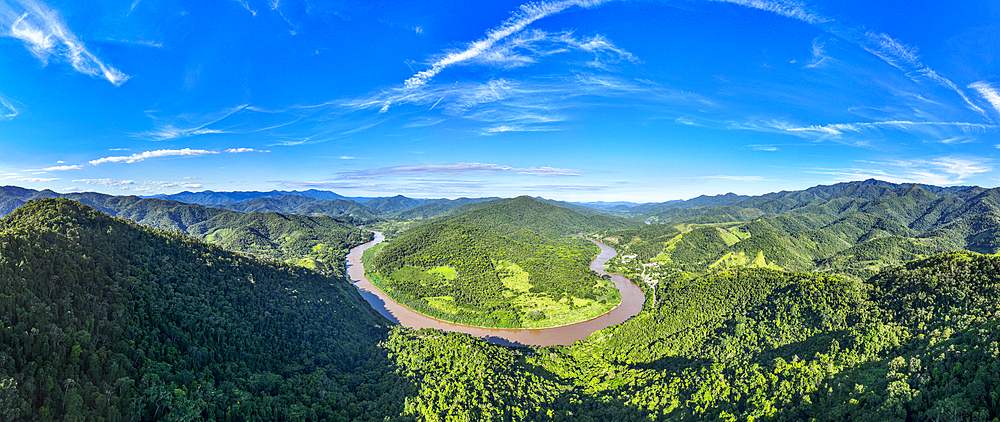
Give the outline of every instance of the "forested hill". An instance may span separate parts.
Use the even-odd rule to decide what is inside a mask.
[[[434,219],[393,239],[372,259],[373,281],[395,300],[423,313],[445,320],[478,326],[539,328],[572,323],[595,317],[620,303],[620,296],[611,284],[589,271],[588,263],[600,250],[590,242],[568,238],[570,234],[599,231],[606,228],[635,226],[637,222],[606,215],[585,216],[577,212],[528,197],[522,197],[477,203],[459,207],[455,211],[469,210],[461,214]]]
[[[323,201],[336,200],[356,200],[364,202],[372,198],[357,197],[351,198],[340,195],[334,192],[311,189],[304,191],[271,191],[267,192],[255,191],[217,192],[209,190],[198,192],[186,191],[168,195],[156,195],[156,199],[172,200],[209,206],[213,206],[262,198],[278,197],[288,195],[307,197]]]
[[[178,233],[156,230],[110,216],[64,198],[31,201],[0,221],[0,419],[9,421],[56,420],[98,421],[163,420],[382,420],[400,415],[405,396],[413,391],[408,382],[400,379],[378,343],[386,338],[385,322],[353,298],[350,284],[302,268],[267,262],[227,251]]]
[[[1000,257],[951,252],[895,268],[866,281],[765,269],[742,269],[697,276],[681,273],[652,287],[656,300],[631,320],[598,332],[574,346],[542,348],[524,354],[448,332],[394,330],[388,346],[409,378],[420,381],[418,398],[409,402],[427,420],[470,420],[699,421],[991,421],[1000,416],[1000,324]]]
[[[244,213],[259,212],[276,212],[286,214],[292,214],[312,216],[349,216],[364,221],[377,220],[379,212],[356,202],[351,200],[336,199],[330,200],[322,200],[296,195],[283,195],[275,197],[256,198],[243,201],[216,205],[216,207]]]
[[[732,205],[694,208],[680,208],[661,213],[682,222],[652,224],[632,229],[606,232],[605,239],[627,255],[636,255],[638,261],[658,269],[645,272],[663,272],[663,268],[678,268],[688,271],[707,271],[734,266],[772,267],[789,270],[838,272],[867,278],[882,268],[942,252],[964,250],[990,254],[1000,252],[1000,190],[974,187],[925,189],[917,185],[906,186],[857,183],[846,185],[826,198],[797,203],[781,202],[785,208],[774,208],[780,204],[756,199],[757,208],[746,208]]]
[[[949,203],[969,201],[988,189],[972,186],[943,187],[919,184],[898,184],[870,179],[863,181],[845,182],[832,185],[821,185],[798,191],[782,191],[756,196],[748,196],[731,194],[711,196],[702,196],[684,201],[674,201],[657,204],[644,204],[632,207],[619,207],[614,210],[620,214],[667,223],[699,220],[701,222],[745,220],[762,217],[805,212],[816,212],[819,208],[828,213],[837,213],[839,208],[859,207],[870,201],[891,196],[905,195],[906,191],[915,188],[928,193],[933,197],[946,199],[938,206],[945,208]]]
[[[446,222],[450,224],[477,227],[505,236],[514,236],[526,230],[540,234],[548,238],[556,238],[579,233],[589,233],[612,229],[619,229],[637,226],[639,222],[625,218],[601,214],[584,215],[572,209],[559,206],[527,196],[521,196],[514,198],[464,205],[453,210],[447,215],[434,220],[432,222]]]
[[[281,260],[292,261],[333,274],[344,275],[343,258],[349,249],[370,239],[371,233],[359,231],[354,226],[362,221],[349,216],[335,217],[290,215],[275,213],[241,213],[193,204],[132,196],[114,196],[97,193],[82,193],[60,194],[50,191],[36,191],[8,186],[0,189],[0,214],[5,215],[32,199],[58,197],[72,199],[114,216],[130,219],[144,225],[171,230],[177,230],[233,250]]]

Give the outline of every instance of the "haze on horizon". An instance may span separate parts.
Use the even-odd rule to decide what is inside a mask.
[[[0,0],[0,184],[40,189],[146,195],[205,190],[331,190],[346,196],[474,197],[530,195],[562,200],[655,202],[724,193],[757,194],[867,178],[939,185],[997,186],[996,155],[1000,146],[1000,59],[1000,3],[982,0],[963,2],[961,7],[939,2],[864,2],[745,0],[466,2],[378,3],[301,0],[230,0],[215,2],[144,0],[87,2]]]

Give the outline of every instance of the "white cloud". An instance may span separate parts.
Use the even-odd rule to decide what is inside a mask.
[[[767,11],[808,23],[813,24],[828,22],[828,19],[818,14],[805,9],[801,3],[790,1],[785,1],[777,0],[773,1],[757,0],[713,0],[736,4],[746,7]]]
[[[876,166],[875,168],[823,169],[816,169],[812,172],[837,176],[839,181],[844,181],[874,178],[896,183],[920,183],[934,185],[949,185],[963,183],[969,178],[976,175],[992,171],[993,167],[989,160],[976,157],[947,156],[931,159],[896,160],[884,161],[859,161],[863,163]]]
[[[39,171],[43,172],[52,171],[58,171],[75,170],[82,169],[82,165],[64,165],[60,166],[47,167],[40,169],[35,170],[31,169],[25,170],[23,171]]]
[[[136,183],[136,182],[132,180],[128,180],[118,181],[117,179],[105,178],[100,179],[76,179],[71,181],[74,183],[84,183],[94,185],[101,185],[109,187],[115,187],[119,186],[132,185]]]
[[[51,56],[69,62],[77,72],[105,79],[118,87],[130,77],[110,65],[104,63],[85,46],[68,27],[55,10],[49,8],[46,4],[36,0],[15,0],[0,4],[0,24],[11,29],[4,35],[22,40],[30,52],[45,65]]]
[[[5,177],[0,177],[0,180],[12,180],[31,183],[36,182],[48,182],[53,181],[60,180],[60,178],[46,178],[28,177],[24,177],[17,173],[7,173],[3,175]]]
[[[176,126],[173,124],[162,124],[154,130],[138,133],[137,137],[158,141],[168,140],[199,135],[229,133],[228,131],[217,129],[207,127],[217,123],[244,110],[263,112],[262,110],[253,108],[247,104],[243,104],[228,109],[224,109],[220,111],[196,120],[203,120],[203,123],[197,123],[190,127],[185,128]],[[148,116],[153,117],[152,112],[147,112]]]
[[[176,187],[194,189],[201,188],[202,184],[197,183],[179,182],[157,181],[125,180],[119,180],[111,178],[101,178],[99,179],[76,179],[71,181],[74,183],[83,183],[91,185],[99,185],[107,187],[114,187],[123,190],[147,191],[154,187],[158,189]],[[137,187],[131,188],[133,186]]]
[[[494,173],[505,172],[541,176],[579,176],[578,170],[549,167],[535,167],[521,168],[494,164],[474,163],[460,163],[445,165],[412,165],[380,168],[338,173],[344,179],[359,179],[385,177],[410,176],[424,174],[444,174],[451,175],[481,173]]]
[[[0,95],[0,119],[12,119],[18,115],[18,110],[7,99]]]
[[[821,67],[829,58],[824,48],[825,47],[824,43],[820,42],[819,39],[814,39],[812,46],[812,57],[809,63],[805,66],[808,68],[814,68]]]
[[[974,89],[985,99],[1000,113],[1000,92],[992,84],[980,81],[968,85],[969,88]]]
[[[252,148],[231,148],[224,151],[227,153],[242,153],[253,152],[268,153],[272,151],[268,150],[259,150]]]
[[[448,67],[474,58],[487,51],[500,41],[507,37],[520,31],[530,24],[540,19],[560,12],[572,6],[589,7],[602,3],[602,0],[562,0],[564,1],[552,2],[529,3],[521,6],[519,11],[497,28],[489,31],[484,38],[469,44],[464,50],[451,52],[431,64],[431,68],[420,72],[405,81],[405,87],[410,88],[418,87],[425,84],[436,75]]]
[[[195,156],[211,154],[218,154],[218,151],[203,150],[197,149],[186,148],[182,149],[167,149],[152,151],[148,151],[127,156],[118,156],[106,157],[90,161],[90,165],[98,165],[104,163],[110,163],[119,162],[132,163],[144,161],[146,159],[151,158],[171,156]]]
[[[773,121],[764,123],[760,126],[752,124],[734,126],[742,129],[761,130],[772,129],[800,136],[817,138],[823,140],[840,139],[848,132],[857,134],[885,130],[897,130],[941,139],[945,143],[954,142],[958,139],[953,135],[943,136],[944,134],[958,132],[965,134],[980,134],[1000,129],[997,125],[963,122],[946,122],[894,120],[887,121],[844,123],[821,125],[800,126],[781,121]]]
[[[258,12],[256,10],[252,9],[246,0],[234,0],[238,3],[244,8],[252,14],[255,18]]]
[[[900,42],[885,33],[864,30],[847,26],[809,10],[802,4],[794,1],[772,0],[711,0],[736,4],[767,11],[798,20],[814,25],[831,34],[854,43],[902,72],[914,82],[921,83],[921,78],[925,78],[954,92],[964,101],[966,107],[986,117],[984,110],[972,102],[964,92],[948,78],[942,76],[920,61],[917,49]],[[817,47],[814,43],[814,61]],[[823,63],[821,59],[817,64]]]

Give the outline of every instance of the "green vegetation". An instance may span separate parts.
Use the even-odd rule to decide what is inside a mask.
[[[887,271],[865,282],[835,277],[759,269],[739,269],[702,276],[680,274],[656,287],[661,301],[628,322],[597,332],[577,346],[514,350],[483,343],[461,334],[395,329],[387,344],[403,373],[418,385],[417,398],[409,400],[404,412],[429,420],[629,420],[865,420],[876,421],[991,420],[1000,414],[1000,379],[995,374],[1000,368],[1000,258],[969,253],[952,253],[929,258]]]
[[[263,213],[274,212],[310,216],[350,216],[360,220],[369,221],[377,219],[378,211],[369,208],[352,200],[335,199],[329,200],[322,200],[296,195],[282,195],[284,196],[256,198],[243,201],[221,204],[216,207],[244,213]]]
[[[599,277],[588,268],[590,260],[598,253],[597,246],[583,240],[548,241],[536,234],[520,234],[544,244],[520,242],[480,228],[442,223],[437,223],[410,231],[379,250],[369,261],[374,272],[373,282],[396,301],[422,313],[441,319],[470,325],[502,327],[541,327],[561,325],[597,316],[616,306],[621,300],[612,283]]]
[[[993,421],[1000,416],[1000,257],[955,249],[994,253],[1000,248],[1000,193],[980,188],[943,188],[862,182],[750,197],[702,197],[694,219],[633,227],[626,220],[572,216],[569,221],[527,198],[472,204],[462,212],[414,223],[392,241],[366,251],[365,264],[372,280],[398,297],[417,291],[406,303],[423,311],[527,326],[577,312],[600,300],[599,278],[585,268],[594,246],[564,235],[594,231],[621,253],[610,269],[640,281],[648,299],[639,315],[568,347],[508,348],[462,334],[391,326],[357,300],[347,282],[304,268],[224,250],[176,231],[161,231],[109,216],[66,200],[35,200],[0,221],[0,420],[302,420],[695,421]],[[313,239],[261,222],[262,237],[292,242],[272,246],[306,265],[311,256],[334,252],[368,239],[359,233],[336,241]],[[158,216],[188,229],[214,217],[214,211],[178,206],[135,216]],[[253,218],[228,220],[203,236],[219,243],[241,226],[254,226]],[[714,221],[754,213],[763,213],[746,221]]]
[[[589,270],[589,263],[600,249],[588,241],[563,237],[570,234],[593,229],[608,220],[618,225],[632,224],[621,219],[604,216],[585,216],[563,208],[526,197],[512,199],[473,204],[475,209],[454,216],[441,218],[408,231],[392,241],[370,260],[371,267],[377,275],[371,280],[394,300],[422,313],[441,319],[475,326],[540,328],[567,324],[599,316],[620,303],[620,296],[613,284]]]
[[[30,202],[0,221],[0,420],[130,421],[134,420],[379,420],[398,416],[412,387],[398,376],[378,343],[386,339],[386,329],[349,293],[350,285],[308,270],[228,252],[179,233],[156,230],[111,217],[69,200],[49,199]]]
[[[132,196],[119,197],[95,193],[85,193],[60,195],[50,191],[37,191],[5,187],[0,189],[0,200],[6,200],[13,208],[0,208],[4,215],[31,199],[42,197],[64,197],[75,200],[116,217],[126,218],[144,225],[163,229],[180,231],[232,250],[291,263],[298,263],[331,275],[342,276],[345,270],[343,259],[350,248],[371,239],[371,234],[354,228],[362,221],[349,216],[338,217],[289,215],[272,212],[246,214],[198,205]],[[228,197],[223,192],[215,196]]]

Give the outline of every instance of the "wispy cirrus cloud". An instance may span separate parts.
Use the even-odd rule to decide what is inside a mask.
[[[413,175],[430,174],[455,175],[481,173],[512,173],[525,175],[548,176],[558,177],[563,176],[579,176],[578,170],[549,167],[528,167],[522,168],[493,164],[472,162],[474,163],[459,163],[444,165],[411,165],[380,168],[338,173],[340,177],[347,179],[364,179],[384,177],[413,176]]]
[[[155,129],[134,134],[137,137],[157,141],[170,140],[198,135],[227,133],[223,130],[209,127],[241,111],[248,109],[249,104],[243,104],[204,116],[193,117],[189,116],[182,116],[177,119],[184,122],[159,123]],[[152,111],[145,114],[155,120],[159,120],[153,115]],[[200,120],[197,122],[191,122],[191,120]]]
[[[498,27],[488,31],[485,37],[466,46],[466,48],[458,51],[453,51],[434,61],[429,69],[419,72],[404,82],[406,88],[418,87],[427,83],[435,76],[445,69],[453,65],[473,59],[487,51],[500,41],[522,30],[535,21],[560,12],[574,6],[591,7],[604,2],[600,0],[563,0],[565,1],[530,3],[522,5],[510,18]]]
[[[795,19],[811,24],[816,24],[830,22],[829,18],[824,17],[817,13],[809,10],[801,3],[793,1],[773,0],[712,0],[736,4],[746,7],[767,11],[783,16]]]
[[[990,103],[996,111],[1000,112],[1000,91],[992,84],[983,81],[979,81],[968,85],[968,87],[977,91],[984,99]]]
[[[0,94],[0,119],[11,119],[15,117],[19,114],[17,109],[13,106],[12,102],[8,100]]]
[[[812,46],[812,57],[809,62],[806,66],[808,68],[816,68],[824,66],[824,63],[828,61],[830,58],[824,48],[826,46],[818,39],[814,39]]]
[[[224,150],[227,153],[247,153],[252,152],[265,153],[269,153],[272,151],[268,150],[260,150],[252,148],[232,148]]]
[[[0,24],[11,29],[2,35],[19,39],[36,58],[46,65],[51,57],[68,62],[78,72],[92,76],[102,78],[117,86],[128,80],[129,76],[101,60],[86,47],[69,28],[56,11],[48,7],[45,3],[35,0],[14,0],[0,3]]]
[[[768,122],[745,124],[732,124],[732,128],[765,131],[777,131],[812,139],[833,141],[861,146],[869,144],[862,141],[847,139],[847,135],[871,133],[887,130],[894,130],[919,135],[929,140],[945,143],[953,143],[961,139],[968,142],[968,135],[977,135],[1000,131],[1000,126],[980,123],[956,122],[914,121],[901,120],[826,124],[803,126],[777,120]]]
[[[623,62],[640,63],[641,61],[633,54],[615,45],[612,41],[601,35],[577,37],[573,32],[567,31],[554,33],[536,29],[522,31],[509,37],[461,63],[463,65],[480,65],[508,69],[526,66],[537,63],[540,59],[562,53],[567,53],[575,51],[589,53],[592,60],[585,62],[589,66],[608,70],[610,64]]]
[[[918,83],[929,81],[952,91],[961,98],[967,108],[985,117],[985,111],[969,99],[965,92],[952,81],[938,73],[921,61],[916,48],[905,44],[884,33],[852,27],[807,9],[802,3],[780,0],[711,0],[736,4],[747,7],[768,11],[813,25],[828,33],[855,44],[892,66],[902,71],[905,76]],[[814,43],[814,57],[817,52]]]

